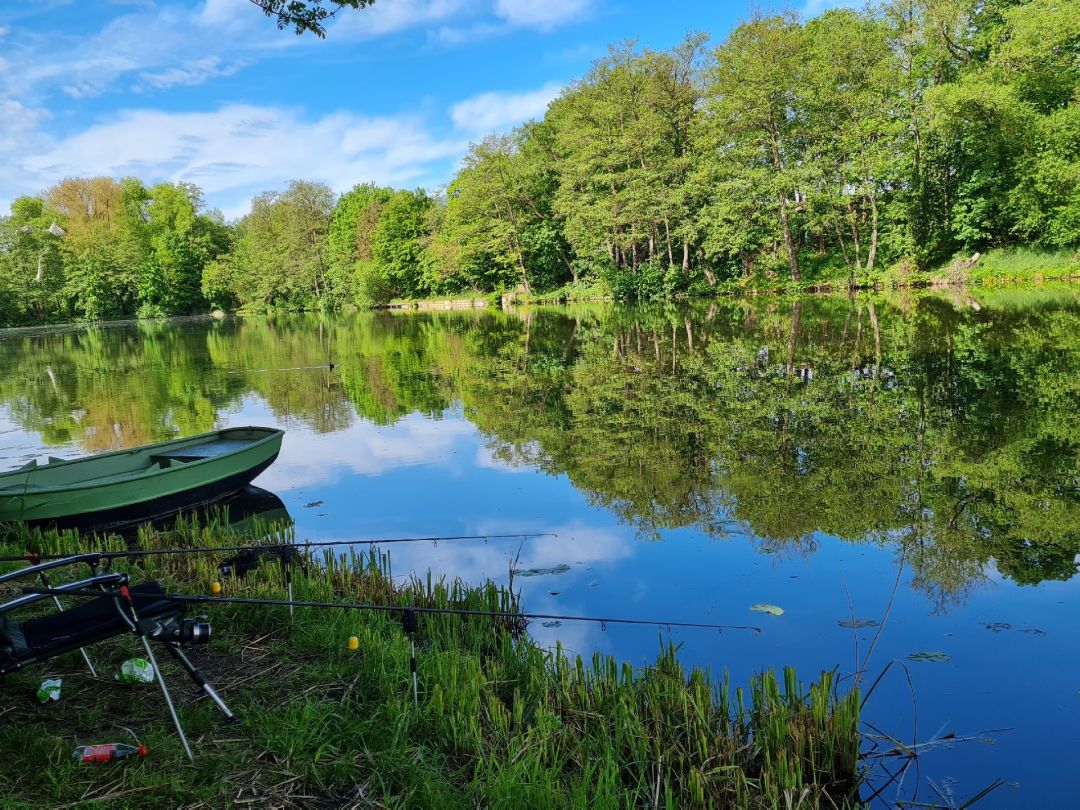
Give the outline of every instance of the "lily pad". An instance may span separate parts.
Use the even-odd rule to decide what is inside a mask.
[[[912,653],[907,656],[910,661],[923,661],[935,663],[943,663],[951,660],[951,656],[941,651],[926,650]]]
[[[1020,631],[1027,634],[1034,635],[1040,637],[1046,636],[1047,632],[1044,630],[1036,628],[1025,628]]]
[[[879,621],[871,619],[856,618],[852,619],[847,619],[838,621],[838,625],[843,628],[850,629],[864,629],[878,626]]]
[[[562,626],[562,622],[557,620],[553,620],[551,621],[546,621],[542,623],[542,626],[546,628],[554,628]]]
[[[784,615],[784,610],[778,606],[762,603],[757,604],[751,605],[750,610],[756,612],[765,613],[776,616]]]
[[[305,504],[305,508],[315,508],[323,505],[324,501],[320,500],[315,500]]]
[[[1011,624],[1003,622],[993,622],[989,623],[981,623],[984,627],[992,632],[997,633],[1012,629]]]
[[[561,574],[571,570],[569,565],[564,564],[561,564],[548,568],[513,569],[513,575],[523,577],[529,577],[553,574]]]

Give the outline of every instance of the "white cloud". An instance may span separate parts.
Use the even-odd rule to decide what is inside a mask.
[[[445,46],[456,47],[505,33],[510,29],[504,24],[493,24],[485,22],[480,22],[467,26],[444,25],[428,34],[432,41]]]
[[[29,147],[36,138],[36,129],[43,120],[48,117],[44,110],[27,107],[15,99],[0,97],[0,153],[12,154]]]
[[[454,105],[450,111],[455,126],[465,131],[485,133],[506,128],[543,115],[551,101],[559,95],[562,86],[557,83],[549,83],[538,89],[522,93],[487,92],[472,97]]]
[[[0,68],[0,93],[17,97],[59,88],[71,98],[80,99],[104,93],[131,74],[144,78],[137,86],[143,90],[159,90],[178,85],[191,85],[225,75],[283,49],[329,47],[334,43],[367,40],[410,29],[429,29],[433,38],[446,44],[457,44],[491,34],[521,28],[549,29],[580,16],[593,4],[591,0],[385,0],[362,10],[345,9],[328,27],[328,42],[320,44],[313,36],[299,37],[278,30],[247,0],[208,0],[196,10],[178,3],[140,5],[110,20],[98,32],[77,35],[54,30],[23,36],[3,54],[11,68],[6,73]],[[8,31],[0,27],[0,38]]]
[[[466,145],[460,139],[438,139],[429,132],[425,120],[408,115],[371,117],[348,113],[334,113],[310,120],[297,110],[273,106],[227,105],[211,112],[168,112],[150,109],[121,111],[114,118],[57,141],[43,150],[11,155],[0,167],[0,187],[11,193],[14,179],[21,178],[24,191],[33,193],[68,175],[135,175],[147,181],[190,181],[199,184],[213,201],[229,214],[243,213],[250,195],[297,177],[326,182],[339,191],[365,181],[399,185],[421,182],[440,170],[435,164],[458,157]]]
[[[212,78],[232,75],[245,65],[241,61],[224,65],[219,57],[212,56],[201,59],[188,61],[177,67],[172,67],[158,71],[145,71],[139,74],[139,82],[132,88],[138,92],[147,89],[164,89],[175,86],[192,86],[201,84]]]
[[[74,100],[94,96],[113,90],[121,79],[133,75],[160,79],[158,85],[148,80],[137,85],[141,90],[162,89],[179,84],[192,84],[229,74],[245,64],[289,48],[313,43],[275,30],[248,0],[208,0],[199,10],[175,3],[139,6],[111,19],[97,31],[78,35],[52,29],[22,34],[5,54],[14,68],[0,86],[0,91],[15,96],[42,95],[58,88]]]
[[[334,22],[329,30],[328,37],[336,40],[344,37],[364,39],[373,38],[409,28],[421,27],[451,19],[470,17],[483,10],[478,0],[386,0],[357,12],[345,12]]]
[[[514,27],[529,27],[548,29],[581,17],[592,4],[591,0],[528,0],[495,0],[495,14]]]

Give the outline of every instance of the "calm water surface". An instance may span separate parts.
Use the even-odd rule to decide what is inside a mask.
[[[742,683],[761,668],[794,665],[807,680],[826,668],[851,673],[870,647],[877,628],[846,629],[851,617],[886,624],[870,659],[876,673],[894,658],[908,668],[892,667],[863,713],[875,727],[914,742],[952,734],[975,739],[928,753],[905,781],[904,797],[933,801],[928,781],[960,801],[1000,776],[1009,782],[981,806],[1062,806],[1076,799],[1072,773],[1080,741],[1080,577],[1080,298],[1069,292],[1024,291],[971,296],[733,302],[682,309],[582,308],[516,313],[367,314],[334,318],[291,316],[0,333],[0,464],[13,467],[45,454],[73,456],[241,424],[274,424],[288,429],[280,460],[255,482],[283,499],[302,537],[321,540],[437,534],[550,532],[521,545],[519,568],[559,571],[515,578],[531,611],[762,625],[763,635],[672,630],[687,663],[708,665]],[[506,580],[516,543],[394,547],[395,573],[433,570],[457,577]],[[599,649],[644,664],[668,631],[570,624],[531,627],[535,637],[588,655]],[[749,612],[755,602],[780,606],[782,617]]]

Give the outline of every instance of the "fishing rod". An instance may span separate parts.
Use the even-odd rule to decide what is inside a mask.
[[[727,630],[746,631],[761,634],[763,630],[759,626],[721,624],[663,620],[601,617],[523,612],[492,611],[475,609],[405,606],[397,605],[243,597],[231,597],[169,593],[153,595],[153,599],[192,604],[234,604],[258,606],[297,607],[367,611],[384,611],[401,614],[405,616],[422,614],[435,615],[452,615],[513,620],[548,620],[599,623],[604,630],[608,624],[716,630],[720,632]],[[100,596],[117,595],[109,591],[89,589],[57,589],[28,586],[21,590],[27,594]]]
[[[105,559],[168,555],[193,555],[232,552],[259,552],[294,551],[302,549],[360,545],[373,546],[386,544],[456,542],[454,541],[524,540],[543,537],[557,537],[555,533],[524,533],[477,535],[417,537],[376,539],[323,541],[296,543],[273,543],[225,546],[169,548],[161,549],[134,549],[119,551],[106,550],[83,552],[80,556],[87,555]],[[42,554],[38,552],[25,552],[21,555],[0,556],[0,562],[28,562],[36,564],[41,562],[69,558],[73,554]]]

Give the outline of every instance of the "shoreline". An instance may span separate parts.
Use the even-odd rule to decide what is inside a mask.
[[[528,296],[511,293],[503,294],[500,300],[492,300],[492,296],[448,297],[395,301],[387,305],[369,309],[347,308],[331,314],[370,312],[417,312],[510,310],[530,306],[566,306],[585,303],[623,305],[690,304],[742,299],[847,296],[915,292],[986,292],[1012,288],[1050,289],[1055,288],[1080,288],[1080,272],[1070,272],[1061,275],[1043,274],[1036,276],[994,276],[963,280],[938,276],[906,284],[873,284],[850,287],[838,282],[818,282],[802,287],[783,285],[768,287],[718,287],[709,295],[681,295],[652,299],[621,299],[608,295],[575,296],[559,291]],[[128,326],[193,322],[218,322],[236,318],[289,314],[313,314],[320,310],[267,309],[247,311],[211,312],[165,317],[83,321],[46,322],[38,325],[0,326],[0,340],[23,335],[37,335],[86,328],[112,328]]]
[[[866,763],[860,757],[860,691],[840,688],[830,671],[804,686],[792,669],[758,675],[743,690],[698,669],[684,670],[673,644],[662,644],[655,664],[635,667],[599,653],[586,658],[540,647],[515,620],[425,615],[415,636],[420,688],[415,704],[409,676],[410,642],[399,620],[379,611],[268,610],[244,605],[207,605],[214,642],[191,653],[240,720],[226,730],[207,701],[194,702],[174,665],[164,668],[196,757],[188,764],[154,685],[127,687],[88,677],[77,652],[0,680],[9,708],[0,731],[0,753],[11,765],[0,778],[9,800],[39,805],[86,800],[123,771],[124,793],[137,789],[170,804],[231,801],[220,792],[223,773],[234,773],[229,786],[231,800],[332,803],[351,797],[375,807],[404,802],[426,806],[536,806],[570,796],[617,804],[652,805],[658,791],[676,806],[780,806],[785,795],[799,793],[813,806],[846,806],[857,801]],[[475,585],[431,579],[394,584],[387,557],[373,553],[342,558],[327,554],[311,566],[312,575],[294,572],[295,599],[490,610],[511,615],[522,610],[512,592],[490,582]],[[195,591],[220,578],[226,595],[281,598],[285,592],[280,567],[272,559],[240,578],[221,579],[213,556],[144,557],[136,579],[160,580],[168,590]],[[206,529],[190,524],[171,534],[141,531],[140,548],[231,545],[260,542],[258,531],[242,537],[223,527]],[[151,756],[136,763],[88,767],[71,762],[72,747],[112,738],[146,742]],[[70,552],[83,547],[77,536],[14,532],[0,548]],[[99,667],[110,673],[121,658],[140,654],[131,636],[90,649]],[[64,675],[60,703],[41,706],[28,699],[43,673]],[[273,542],[295,541],[277,529]]]

